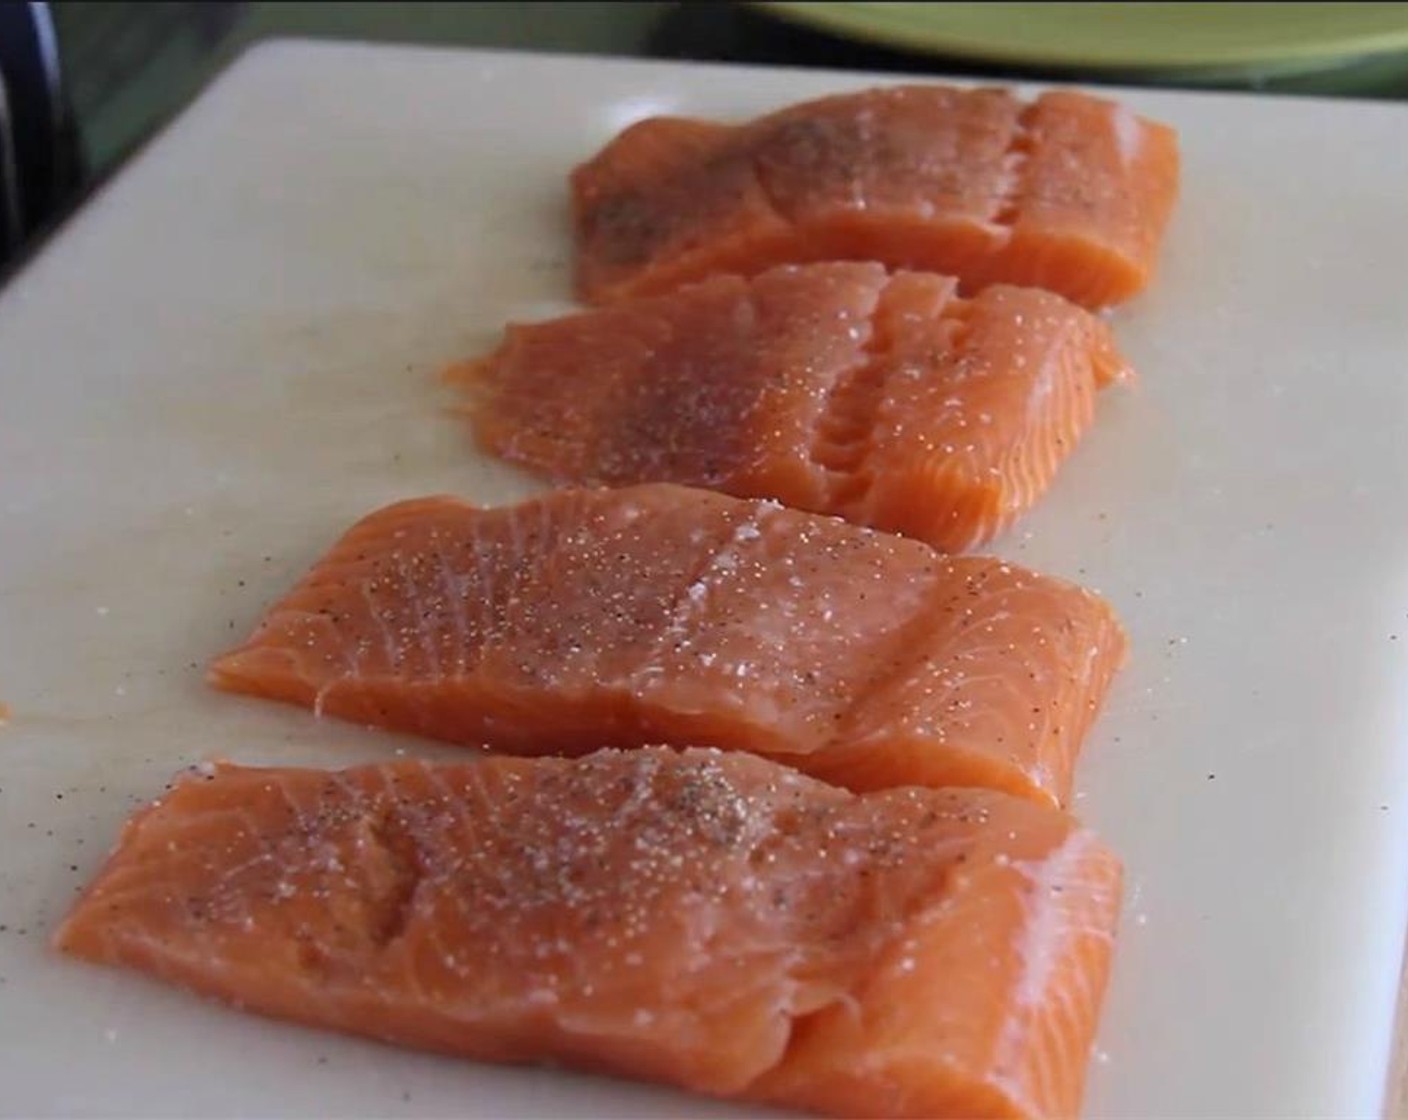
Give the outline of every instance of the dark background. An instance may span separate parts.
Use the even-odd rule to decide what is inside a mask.
[[[66,124],[52,161],[61,173],[38,206],[31,188],[20,235],[30,245],[188,102],[224,66],[250,44],[267,37],[291,35],[447,45],[484,46],[664,58],[695,59],[1008,78],[1189,84],[1190,77],[1150,79],[1147,75],[1067,72],[981,66],[955,59],[888,50],[811,31],[745,5],[703,2],[573,3],[209,3],[130,3],[60,2],[48,4],[58,48]],[[1274,78],[1251,75],[1211,84],[1299,93],[1408,98],[1408,54],[1361,60],[1308,75]]]
[[[757,62],[788,65],[1034,77],[1068,77],[1072,75],[974,66],[956,60],[884,50],[812,32],[741,5],[724,3],[113,3],[71,2],[51,4],[81,138],[91,167],[99,172],[128,151],[196,92],[223,63],[250,42],[272,35],[301,35],[444,44],[495,46],[592,53]],[[1408,74],[1400,58],[1383,65],[1360,64],[1330,73],[1258,84],[1298,92],[1408,97]],[[1139,75],[1082,75],[1076,77],[1139,81]]]

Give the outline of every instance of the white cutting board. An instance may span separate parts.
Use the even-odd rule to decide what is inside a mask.
[[[338,764],[385,757],[395,748],[448,757],[454,752],[207,691],[200,672],[354,518],[393,498],[445,490],[492,502],[530,493],[523,478],[476,457],[434,376],[441,365],[490,345],[505,318],[543,314],[567,296],[564,173],[623,125],[650,111],[737,117],[868,81],[855,75],[286,43],[250,53],[69,225],[0,296],[0,698],[14,709],[0,746],[0,1106],[8,1116],[744,1116],[725,1105],[597,1078],[462,1064],[243,1016],[138,978],[55,958],[44,941],[130,810],[184,763],[220,755],[247,762]],[[1076,806],[1128,859],[1130,898],[1088,1100],[1093,1117],[1370,1116],[1380,1108],[1408,905],[1408,106],[1128,91],[1128,102],[1182,130],[1187,184],[1155,289],[1116,317],[1143,383],[1105,394],[1097,424],[1041,507],[996,550],[1104,590],[1126,617],[1135,653],[1087,747]]]

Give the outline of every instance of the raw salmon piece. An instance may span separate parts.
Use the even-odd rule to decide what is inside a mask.
[[[450,372],[470,392],[476,437],[485,449],[558,482],[616,485],[662,480],[766,499],[913,536],[947,552],[984,544],[1037,501],[1092,421],[1097,389],[1128,373],[1104,321],[1044,290],[992,285],[970,300],[958,298],[954,279],[916,272],[889,276],[879,264],[835,262],[774,268],[753,278],[717,276],[660,297],[644,298],[541,323],[511,327],[497,352]]]
[[[769,755],[858,790],[912,784],[989,786],[1060,804],[1067,797],[1080,744],[1124,655],[1125,637],[1110,606],[1089,591],[991,559],[945,557],[920,543],[781,507],[665,483],[615,490],[561,490],[510,508],[480,509],[446,496],[399,503],[364,518],[266,617],[246,644],[215,661],[210,680],[220,688],[307,706],[321,714],[515,754],[582,754],[602,744],[706,744]]]
[[[1042,286],[1093,308],[1125,301],[1148,285],[1178,191],[1180,166],[1176,133],[1113,102],[1073,92],[1049,92],[1026,104],[1006,90],[912,85],[867,90],[799,104],[737,126],[677,118],[648,118],[629,127],[571,175],[579,294],[591,303],[656,292],[717,272],[754,273],[780,263],[835,259],[876,260],[895,267],[956,274],[969,289],[997,282]]]
[[[267,1015],[486,1061],[516,1063],[550,1060],[728,1097],[770,1102],[848,1117],[1069,1117],[1076,1113],[1108,971],[1121,889],[1119,861],[1069,815],[995,792],[956,789],[847,793],[748,754],[602,750],[579,760],[498,758],[437,767],[410,760],[343,771],[214,767],[185,779],[128,824],[114,853],[56,935],[57,947],[79,957],[135,969]]]

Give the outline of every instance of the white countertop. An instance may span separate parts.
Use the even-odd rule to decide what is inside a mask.
[[[624,123],[653,110],[736,117],[868,81],[863,75],[288,43],[248,55],[72,221],[0,297],[0,695],[14,710],[0,745],[0,1114],[38,1116],[730,1116],[730,1106],[602,1079],[454,1062],[242,1016],[138,978],[55,958],[44,941],[134,804],[155,795],[175,768],[203,758],[332,765],[382,757],[397,746],[440,757],[454,752],[208,691],[200,673],[352,519],[391,499],[440,490],[492,502],[530,493],[522,476],[477,457],[435,372],[493,343],[505,318],[541,314],[568,297],[564,174]],[[1076,806],[1127,858],[1130,897],[1088,1102],[1092,1116],[1367,1116],[1380,1106],[1408,907],[1408,106],[1131,90],[1126,100],[1182,130],[1187,184],[1155,288],[1115,317],[1142,383],[1104,395],[1096,425],[1039,509],[993,550],[1101,589],[1124,614],[1134,655],[1085,751]]]

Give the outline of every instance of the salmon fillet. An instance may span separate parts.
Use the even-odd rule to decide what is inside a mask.
[[[481,447],[559,482],[617,485],[662,480],[758,497],[915,537],[948,552],[984,544],[1037,501],[1093,420],[1095,391],[1128,372],[1105,323],[1072,303],[1042,290],[993,285],[971,300],[958,298],[953,278],[913,272],[889,277],[878,263],[835,263],[777,267],[753,278],[718,276],[675,291],[541,323],[511,327],[496,352],[450,373],[472,396],[473,424]]]
[[[1125,637],[1109,604],[1083,589],[988,558],[946,557],[919,543],[778,506],[664,483],[616,490],[560,490],[511,508],[480,509],[446,496],[411,500],[375,512],[353,527],[287,596],[272,607],[247,643],[214,661],[209,679],[219,688],[289,702],[360,723],[518,754],[581,754],[602,745],[704,744],[774,756],[824,779],[859,790],[911,784],[987,786],[1061,804],[1068,796],[1078,749],[1125,651]]]
[[[653,293],[717,272],[753,273],[780,263],[835,259],[876,260],[893,267],[954,274],[971,290],[995,282],[1044,287],[1093,308],[1126,300],[1147,286],[1178,191],[1179,155],[1175,131],[1107,100],[1067,91],[1049,92],[1026,104],[1006,90],[911,85],[874,89],[801,103],[738,126],[680,118],[648,118],[629,127],[571,174],[578,292],[589,303]]]
[[[214,766],[184,779],[128,823],[112,856],[56,934],[57,948],[84,959],[128,967],[271,1016],[491,1062],[554,1061],[729,1097],[784,1104],[846,1117],[1069,1117],[1077,1111],[1115,937],[1121,873],[1117,858],[1068,815],[991,791],[906,789],[854,796],[748,754],[603,750],[578,760],[493,758],[457,766],[398,762],[337,772]]]

